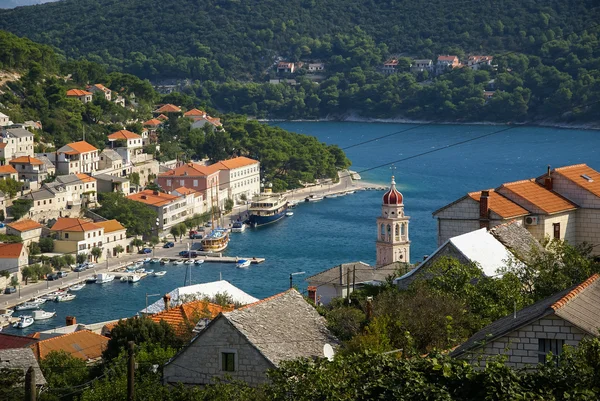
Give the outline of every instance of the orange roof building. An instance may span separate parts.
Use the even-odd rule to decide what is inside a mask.
[[[58,150],[59,153],[63,153],[71,155],[82,154],[91,152],[98,151],[94,146],[85,141],[79,141],[77,142],[69,143]]]
[[[528,210],[525,209],[492,189],[488,190],[489,194],[488,206],[490,211],[505,219],[520,217],[529,214]],[[468,194],[470,198],[480,203],[481,191],[478,192],[472,192]]]
[[[16,178],[17,172],[13,166],[11,165],[3,165],[5,166],[0,166],[0,176],[4,177],[7,176],[11,176],[12,178]]]
[[[184,116],[187,117],[202,117],[206,116],[206,112],[203,111],[195,108],[193,109],[188,111],[184,113]]]
[[[153,127],[155,128],[161,125],[163,122],[155,118],[153,118],[143,123],[143,126],[146,127]]]
[[[183,337],[191,335],[197,323],[202,319],[212,320],[221,313],[233,310],[231,307],[227,308],[203,300],[199,300],[182,304],[164,311],[148,316],[151,320],[157,322],[164,321],[172,327],[177,335]]]
[[[585,164],[579,164],[558,168],[552,170],[552,179],[559,182],[554,186],[569,186],[565,190],[573,194],[571,200],[583,207],[587,207],[586,202],[584,199],[586,192],[600,198],[600,173]],[[577,192],[576,187],[585,191],[579,195],[574,194]]]
[[[23,243],[0,243],[0,259],[17,259],[21,257],[27,255],[24,255],[25,249]]]
[[[50,230],[54,232],[85,232],[89,231],[98,230],[102,227],[91,221],[77,218],[73,218],[61,217],[55,223]]]
[[[152,112],[155,114],[162,114],[177,113],[181,113],[181,108],[172,104],[166,104]]]
[[[168,120],[168,117],[166,115],[162,114],[160,114],[160,115],[156,117],[159,120],[164,121]]]
[[[558,194],[545,188],[533,179],[509,183],[505,183],[497,190],[508,198],[520,204],[532,213],[553,214],[577,209],[577,205],[569,201]]]
[[[174,225],[181,223],[187,218],[191,216],[195,213],[195,205],[192,198],[182,197],[157,191],[149,190],[146,190],[127,196],[127,199],[142,203],[151,208],[157,213],[157,218],[156,235],[160,235],[163,231],[167,231]]]
[[[43,165],[44,163],[40,160],[34,157],[28,156],[22,156],[17,158],[16,158],[9,161],[10,164],[16,164],[37,165]]]
[[[108,136],[108,140],[111,141],[122,140],[137,139],[141,139],[141,136],[137,134],[127,130],[121,130],[113,133]]]
[[[98,222],[94,223],[99,226],[104,228],[104,232],[105,234],[114,232],[119,231],[126,230],[126,229],[120,222],[115,219],[110,220]]]
[[[71,89],[67,91],[66,95],[69,97],[74,97],[91,96],[92,94],[93,93],[84,90],[76,89]]]
[[[214,164],[219,166],[219,169],[223,169],[230,170],[258,164],[258,161],[244,156],[238,157],[221,161]],[[211,167],[213,166],[215,165],[211,165]]]
[[[127,196],[128,199],[143,203],[149,206],[156,208],[160,208],[173,202],[178,200],[180,197],[157,191],[149,190],[145,190],[140,192]]]
[[[25,219],[20,221],[11,223],[6,226],[10,228],[13,230],[20,232],[24,232],[32,230],[41,229],[43,226],[37,222],[34,221],[29,219]]]
[[[102,352],[106,349],[109,339],[103,336],[87,330],[81,330],[39,341],[30,346],[38,360],[43,359],[51,352],[56,351],[64,351],[76,358],[86,361],[95,361],[102,357]]]

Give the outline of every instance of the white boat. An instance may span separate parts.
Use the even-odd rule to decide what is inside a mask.
[[[293,216],[294,214],[294,212],[288,211],[290,212],[286,212],[286,216],[289,217]]]
[[[96,282],[100,284],[107,283],[113,281],[115,278],[115,276],[111,274],[104,273],[100,273],[97,275],[97,279]]]
[[[197,259],[194,261],[194,265],[200,265],[204,263],[204,260],[202,259]]]
[[[272,192],[271,184],[269,188],[265,188],[264,192],[253,196],[252,202],[248,210],[249,215],[248,224],[253,228],[273,223],[283,218],[288,208],[288,202],[285,195]]]
[[[346,194],[354,194],[355,192],[355,190],[350,190],[352,191],[346,191]]]
[[[128,280],[128,282],[133,283],[140,281],[141,277],[135,274],[133,275],[131,275],[127,276]]]
[[[120,281],[123,282],[128,282],[128,276],[124,276],[126,275],[122,276],[121,275]]]
[[[143,265],[143,261],[139,261],[135,263],[132,266],[133,269],[134,267],[134,270],[142,267]]]
[[[190,265],[194,264],[194,260],[193,259],[189,259],[184,262],[186,265]]]
[[[97,281],[97,277],[95,274],[94,276],[87,278],[85,282],[88,283],[93,284],[91,283],[96,283]]]
[[[78,291],[84,288],[85,287],[85,283],[81,283],[74,285],[70,287],[69,286],[69,291]]]
[[[53,301],[56,297],[57,296],[66,294],[68,292],[65,290],[59,290],[52,292],[51,292],[39,298],[44,299],[47,301]]]
[[[251,260],[247,259],[242,259],[238,261],[236,265],[237,268],[247,268],[250,266],[251,262]]]
[[[56,314],[56,312],[50,312],[41,310],[37,310],[33,312],[33,319],[37,321],[38,320],[44,320],[49,319],[55,316]]]
[[[289,209],[293,209],[296,208],[299,203],[299,201],[297,200],[293,200],[288,202],[288,207]]]
[[[37,309],[39,308],[40,304],[36,303],[29,302],[25,302],[25,303],[18,305],[15,308],[16,311],[30,310]]]
[[[6,309],[4,313],[0,315],[0,318],[9,318],[13,315],[14,311],[15,310],[10,309]]]
[[[158,258],[155,258],[151,259],[150,263],[153,264],[159,263],[160,261],[160,259]]]
[[[317,195],[310,195],[304,199],[306,200],[304,201],[309,202],[315,202],[323,200],[323,196]]]
[[[156,277],[160,277],[166,275],[167,271],[160,271],[158,272],[154,272],[154,276]]]
[[[31,326],[34,322],[34,318],[30,316],[26,316],[22,315],[24,316],[20,316],[20,320],[12,325],[14,326],[12,327],[22,329]]]
[[[242,222],[234,222],[231,229],[232,232],[244,232],[246,228],[246,225]]]
[[[325,198],[337,198],[339,196],[336,192],[335,194],[330,194],[325,196]]]
[[[149,275],[154,273],[154,269],[147,269],[146,268],[145,273]]]
[[[143,259],[143,263],[150,263],[152,259],[148,257]]]
[[[64,294],[66,295],[61,295],[56,297],[55,302],[65,302],[70,301],[76,298],[76,295],[74,294]]]
[[[174,265],[182,265],[184,262],[181,260],[176,260],[172,262]]]
[[[140,268],[136,270],[135,273],[140,274],[142,274],[146,272],[147,271],[143,268]]]

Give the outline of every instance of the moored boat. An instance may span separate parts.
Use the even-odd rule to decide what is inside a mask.
[[[100,284],[102,284],[110,282],[114,280],[115,278],[115,276],[111,274],[104,273],[100,273],[97,275],[97,279],[96,282]]]
[[[41,304],[29,302],[25,302],[25,303],[18,305],[14,308],[17,311],[29,310],[38,309],[40,305]]]
[[[138,268],[140,269],[136,269],[135,272],[135,273],[140,274],[142,274],[146,272],[147,271],[143,268]]]
[[[309,202],[315,202],[323,200],[323,196],[317,195],[310,195],[304,199],[306,200],[304,201]]]
[[[149,275],[154,273],[154,269],[146,269],[145,272],[146,274],[150,274]]]
[[[61,295],[56,297],[55,302],[65,302],[73,300],[77,297],[76,296],[75,294],[64,294],[66,295]]]
[[[197,259],[194,261],[194,265],[200,265],[204,263],[204,260],[202,259]]]
[[[150,263],[152,259],[148,257],[146,258],[144,258],[143,261],[144,264],[149,263]]]
[[[193,259],[189,259],[184,262],[186,265],[190,265],[194,264],[194,260]]]
[[[294,212],[289,211],[284,214],[288,217],[290,217],[294,215]]]
[[[160,265],[164,265],[170,262],[170,260],[165,258],[160,260]]]
[[[226,249],[228,245],[229,239],[229,233],[224,229],[217,228],[213,230],[202,239],[201,242],[202,250],[208,252],[220,252]]]
[[[182,265],[184,263],[183,260],[176,260],[172,262],[174,265]]]
[[[288,206],[287,198],[282,194],[273,193],[271,188],[266,188],[263,192],[253,197],[249,210],[249,218],[248,220],[251,227],[256,227],[276,222],[285,216]]]
[[[66,294],[68,292],[65,290],[59,290],[52,292],[51,292],[39,298],[44,299],[47,301],[53,301],[56,297],[57,296]]]
[[[234,222],[231,229],[232,232],[244,232],[246,228],[246,225],[242,222],[237,221],[239,222]]]
[[[128,282],[128,276],[126,275],[120,277],[120,282]]]
[[[160,277],[166,275],[167,271],[157,271],[159,272],[154,272],[153,276],[154,275],[156,277]]]
[[[14,314],[14,310],[10,309],[6,309],[5,311],[4,309],[4,313],[0,314],[0,318],[9,318]]]
[[[239,259],[236,265],[237,268],[247,268],[250,266],[251,262],[250,260],[246,259],[241,259],[240,261]]]
[[[328,199],[331,198],[337,198],[339,195],[336,193],[332,194],[329,194],[324,197]]]
[[[69,291],[78,291],[84,288],[85,287],[85,283],[78,283],[80,284],[76,284],[70,287],[69,286]]]
[[[127,276],[129,284],[130,283],[134,283],[140,281],[141,277],[135,274],[131,275]]]
[[[87,278],[85,282],[90,284],[92,283],[96,283],[97,281],[97,277],[95,274],[94,276]]]
[[[33,319],[37,321],[38,320],[44,320],[49,319],[55,316],[57,312],[52,312],[40,310],[35,310],[37,311],[33,311]]]
[[[346,191],[346,194],[354,194],[355,192],[355,190],[349,190],[351,191]]]
[[[150,263],[153,264],[159,263],[160,261],[160,259],[158,258],[155,258],[151,259]]]
[[[34,320],[32,316],[28,316],[22,315],[24,316],[20,316],[20,320],[12,325],[14,326],[12,327],[22,329],[31,326],[34,322]]]

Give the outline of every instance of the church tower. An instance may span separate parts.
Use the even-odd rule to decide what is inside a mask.
[[[383,195],[382,214],[377,220],[376,265],[378,267],[395,262],[401,262],[410,263],[410,244],[408,230],[409,217],[404,215],[403,195],[396,188],[396,184],[393,175],[390,189]]]

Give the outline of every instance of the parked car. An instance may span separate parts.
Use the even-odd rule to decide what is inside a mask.
[[[4,291],[4,294],[11,294],[16,292],[18,290],[14,287],[6,287]]]
[[[47,280],[49,281],[53,281],[59,279],[58,274],[54,273],[52,274],[47,275]]]
[[[174,247],[175,244],[172,242],[168,242],[164,244],[163,248],[170,248]]]
[[[152,253],[152,249],[150,248],[144,248],[138,253],[143,254],[148,254]]]
[[[179,255],[183,257],[194,258],[198,256],[197,252],[195,251],[189,251],[189,253],[187,250],[179,252]]]
[[[77,266],[74,270],[74,272],[82,272],[86,270],[87,268],[87,266],[85,265],[79,265],[81,266]]]
[[[85,265],[87,269],[91,269],[91,268],[95,267],[95,264],[90,262],[87,262]]]
[[[202,239],[203,237],[204,236],[200,233],[196,233],[190,238],[195,239]]]
[[[63,278],[68,276],[68,273],[63,271],[61,271],[57,272],[58,279],[59,278]]]

